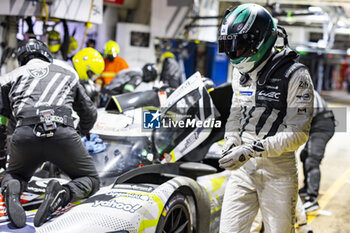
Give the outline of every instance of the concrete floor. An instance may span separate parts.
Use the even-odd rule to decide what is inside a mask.
[[[308,215],[308,220],[315,233],[350,233],[350,166],[350,105],[344,104],[332,104],[331,102],[330,107],[342,107],[346,108],[347,112],[346,120],[347,128],[346,132],[336,132],[327,145],[325,155],[321,165],[321,180],[319,202],[321,209],[318,211],[313,212]],[[299,182],[301,185],[303,177],[301,163],[299,163],[300,167]]]

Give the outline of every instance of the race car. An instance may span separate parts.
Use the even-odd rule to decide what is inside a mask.
[[[220,151],[214,151],[207,157],[210,146],[223,137],[225,120],[228,115],[232,93],[230,86],[219,88],[209,93],[204,85],[200,73],[195,73],[178,88],[165,100],[159,97],[159,93],[139,96],[135,93],[112,97],[105,110],[99,112],[98,119],[92,132],[99,135],[105,146],[103,150],[92,154],[103,185],[99,191],[89,198],[78,203],[71,203],[64,209],[58,210],[47,223],[38,228],[33,227],[33,217],[38,206],[48,178],[33,177],[24,196],[30,196],[27,206],[27,224],[24,228],[16,229],[8,221],[6,216],[0,217],[0,232],[7,232],[134,232],[218,232],[221,207],[224,191],[230,172],[221,170],[217,165]],[[157,100],[152,103],[150,99]],[[62,183],[68,181],[63,179]]]

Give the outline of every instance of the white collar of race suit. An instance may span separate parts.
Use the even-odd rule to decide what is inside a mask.
[[[273,47],[268,57],[256,68],[252,71],[253,72],[248,73],[250,78],[255,82],[256,82],[258,78],[257,76],[259,71],[265,66],[267,62],[270,58],[272,55],[273,54],[274,54],[276,49],[274,48]]]

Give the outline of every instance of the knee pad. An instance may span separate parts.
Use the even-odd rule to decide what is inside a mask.
[[[311,157],[315,160],[318,160],[319,162],[320,163],[324,156],[325,148],[325,146],[315,146],[311,148],[309,153],[309,157]]]
[[[305,162],[304,166],[305,165],[306,172],[310,172],[313,169],[319,169],[320,161],[319,159],[316,159],[311,156],[310,156],[306,158],[304,164]]]
[[[322,136],[322,135],[313,135],[310,140],[309,138],[308,147],[308,151],[309,157],[313,157],[315,160],[319,160],[319,162],[321,161],[324,155],[325,149],[327,142]]]

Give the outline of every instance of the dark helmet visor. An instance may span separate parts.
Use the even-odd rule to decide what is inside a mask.
[[[224,53],[231,59],[235,59],[239,58],[243,56],[247,56],[248,54],[247,52],[251,46],[250,46],[246,35],[229,35],[225,36],[221,36],[221,38],[219,38],[219,53]]]
[[[59,40],[48,40],[48,45],[51,46],[57,45],[61,43],[60,42]]]

